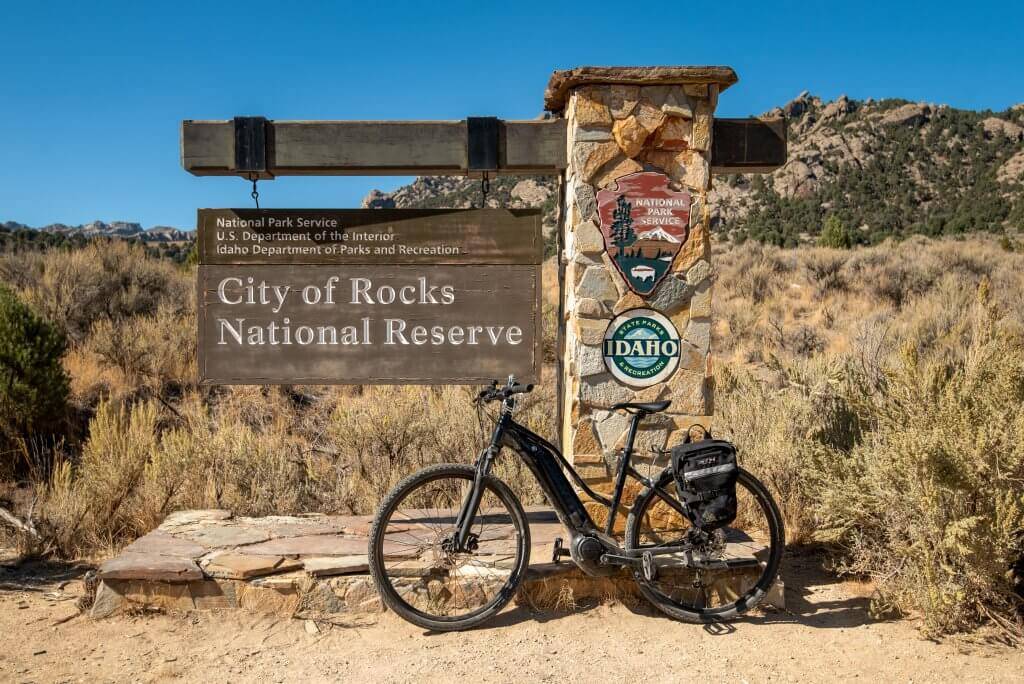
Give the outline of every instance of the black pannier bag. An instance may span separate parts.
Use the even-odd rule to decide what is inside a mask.
[[[671,460],[679,496],[689,507],[693,513],[695,526],[705,530],[713,530],[731,524],[737,515],[736,485],[738,470],[735,447],[730,442],[710,438],[710,433],[705,432],[705,438],[698,441],[688,441],[671,448]]]

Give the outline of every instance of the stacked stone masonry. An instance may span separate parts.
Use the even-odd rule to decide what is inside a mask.
[[[710,259],[707,194],[711,187],[710,162],[712,122],[720,85],[706,83],[639,85],[583,85],[568,92],[565,112],[568,122],[568,167],[566,172],[565,269],[564,303],[566,340],[563,362],[565,397],[562,445],[573,463],[590,485],[608,491],[617,455],[625,440],[629,421],[622,415],[608,410],[616,402],[672,399],[668,413],[647,418],[637,440],[637,464],[664,465],[664,457],[652,453],[680,440],[693,424],[710,425],[714,387],[710,351],[711,301],[714,272]],[[630,291],[606,255],[596,207],[596,192],[611,187],[619,177],[644,170],[667,174],[671,190],[686,190],[691,194],[690,234],[664,280],[646,299]],[[637,391],[621,383],[605,370],[601,346],[607,324],[615,315],[638,306],[654,309],[669,317],[680,334],[682,345],[679,368],[667,382]]]

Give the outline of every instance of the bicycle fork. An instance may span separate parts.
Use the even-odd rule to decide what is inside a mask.
[[[485,485],[484,481],[489,474],[494,460],[500,451],[500,441],[506,419],[507,412],[503,411],[493,430],[490,443],[487,448],[482,451],[476,462],[476,470],[473,485],[463,501],[455,525],[454,551],[463,552],[467,551],[466,545],[471,533],[472,522],[476,515],[482,498]]]

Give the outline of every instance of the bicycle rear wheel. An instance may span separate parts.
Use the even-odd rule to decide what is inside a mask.
[[[757,605],[775,582],[784,547],[784,528],[778,508],[762,483],[741,467],[737,483],[738,518],[730,525],[706,534],[696,531],[687,518],[667,502],[664,497],[670,498],[678,505],[672,473],[668,470],[660,476],[657,489],[647,489],[638,496],[631,510],[627,524],[626,548],[652,552],[650,557],[655,569],[650,576],[639,570],[634,573],[642,594],[660,610],[679,620],[700,623],[730,620]],[[687,551],[658,555],[657,549],[683,546]]]
[[[472,521],[465,551],[455,552],[452,545],[457,517],[473,486],[475,467],[457,464],[442,464],[425,469],[401,481],[382,503],[371,531],[369,545],[369,568],[383,602],[399,616],[423,628],[438,631],[452,631],[473,628],[498,613],[513,597],[527,568],[530,546],[529,528],[522,506],[504,482],[492,477],[486,477],[479,509]]]

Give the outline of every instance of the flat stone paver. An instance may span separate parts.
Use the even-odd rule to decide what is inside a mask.
[[[366,554],[349,556],[310,557],[302,559],[302,565],[306,573],[315,577],[319,577],[359,573],[366,573],[368,569],[368,562]]]
[[[366,555],[368,542],[366,538],[348,537],[333,535],[314,535],[306,536],[280,538],[241,548],[240,553],[251,554],[298,556],[337,556]]]
[[[232,512],[221,509],[207,509],[205,510],[191,510],[179,511],[171,513],[166,517],[160,527],[162,529],[167,529],[184,526],[193,525],[202,522],[209,522],[226,520],[232,518]]]
[[[209,549],[245,546],[267,541],[271,539],[272,535],[268,530],[246,525],[228,524],[219,525],[206,524],[194,530],[190,530],[182,533],[185,538],[200,544]]]
[[[296,559],[289,559],[279,555],[255,555],[243,554],[233,551],[226,551],[213,553],[206,557],[201,564],[201,568],[206,575],[214,578],[237,579],[246,579],[298,569],[302,568],[302,563]]]
[[[172,556],[196,559],[204,555],[208,550],[203,546],[186,538],[177,536],[160,529],[157,529],[136,540],[123,549],[122,553],[153,554],[167,556]]]
[[[201,568],[191,559],[187,558],[154,554],[124,553],[103,563],[97,573],[100,580],[117,579],[134,579],[163,582],[178,583],[200,580],[204,577]]]

